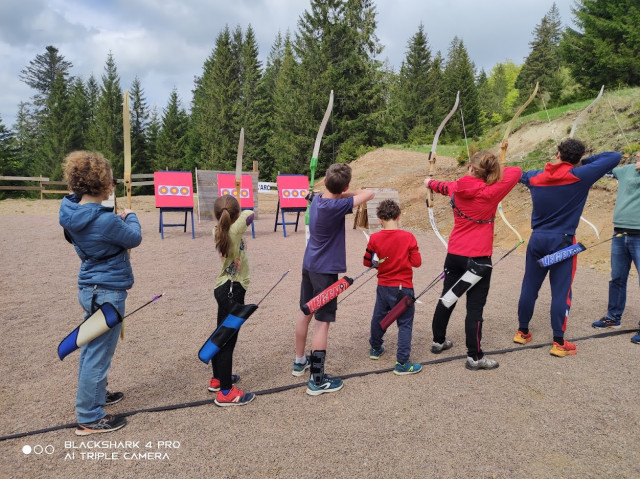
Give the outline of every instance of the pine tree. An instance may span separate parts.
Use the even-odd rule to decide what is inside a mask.
[[[146,134],[146,149],[145,154],[150,163],[149,170],[155,171],[155,167],[158,163],[158,155],[159,151],[158,146],[158,141],[162,126],[161,119],[155,106],[151,109]]]
[[[132,83],[130,95],[131,118],[130,122],[131,128],[132,171],[139,173],[149,173],[152,168],[151,164],[147,155],[146,136],[147,125],[149,117],[148,108],[144,94],[139,78],[136,76]]]
[[[463,111],[467,136],[480,136],[483,130],[482,115],[475,79],[475,67],[469,58],[466,48],[460,38],[454,37],[449,48],[447,62],[444,70],[445,88],[445,97],[454,99],[458,90],[460,94],[460,104],[459,108]],[[450,136],[457,138],[464,134],[461,122],[451,121],[446,124],[446,130]]]
[[[18,111],[15,124],[12,129],[15,133],[14,137],[16,158],[20,169],[20,173],[26,176],[44,176],[44,172],[39,170],[35,163],[36,151],[39,143],[38,138],[38,125],[33,113],[29,104],[25,102],[20,102],[18,106]]]
[[[58,72],[50,90],[45,106],[47,114],[43,127],[42,139],[36,154],[36,162],[39,170],[44,171],[47,176],[54,180],[62,180],[62,162],[65,156],[72,150],[74,134],[74,124],[71,116],[72,112],[71,103],[65,80],[62,72]]]
[[[70,146],[71,150],[81,150],[86,149],[86,144],[88,143],[90,118],[92,113],[89,104],[89,99],[85,85],[81,78],[76,78],[73,82],[69,89],[70,110],[71,134]]]
[[[431,57],[431,53],[422,22],[417,31],[408,42],[407,54],[401,66],[398,80],[399,82],[397,93],[399,102],[399,108],[402,119],[398,124],[401,129],[401,137],[406,139],[412,136],[426,141],[426,137],[433,129],[436,119],[432,117],[434,110],[433,106],[435,101],[434,85],[430,85]]]
[[[640,16],[640,3],[636,0],[576,0],[573,10],[574,21],[579,30],[567,28],[561,42],[561,52],[569,67],[574,78],[587,88],[595,91],[602,85],[613,87],[619,85],[636,86],[640,85]]]
[[[226,27],[217,37],[215,49],[205,62],[202,76],[196,79],[192,109],[192,121],[189,134],[189,156],[195,167],[228,171],[234,170],[240,128],[238,122],[238,99],[240,95],[240,87],[238,79],[238,59],[232,56],[232,42],[230,30]]]
[[[20,166],[16,155],[14,139],[10,130],[6,128],[0,115],[0,176],[14,176],[18,174]]]
[[[123,130],[122,116],[123,112],[123,94],[120,86],[120,82],[113,54],[109,53],[106,61],[100,89],[100,93],[96,110],[94,147],[110,160],[114,175],[119,179],[124,173]]]
[[[240,125],[245,131],[245,142],[243,170],[247,171],[251,170],[253,161],[258,161],[266,157],[266,142],[268,137],[267,116],[266,109],[267,103],[266,94],[261,84],[262,80],[261,63],[258,59],[258,48],[253,29],[249,24],[242,47],[242,75],[240,80],[241,92],[239,110]]]
[[[166,169],[178,171],[190,171],[193,167],[185,161],[185,157],[188,122],[188,118],[186,113],[180,104],[180,100],[176,89],[174,88],[171,93],[167,106],[163,111],[162,124],[157,143],[157,154],[155,160],[155,170],[162,170]]]
[[[43,107],[48,97],[58,73],[62,74],[64,82],[69,81],[69,72],[73,65],[71,62],[65,60],[56,47],[50,45],[45,48],[45,53],[36,55],[35,59],[30,61],[28,66],[22,70],[19,78],[32,88],[36,90],[33,100],[34,105],[39,109]]]
[[[549,104],[556,104],[561,97],[563,84],[560,68],[562,64],[559,47],[561,36],[561,19],[555,2],[552,7],[544,16],[533,32],[534,38],[530,43],[531,50],[524,63],[517,78],[515,85],[520,92],[519,103],[526,101],[538,81],[542,90],[548,94]]]

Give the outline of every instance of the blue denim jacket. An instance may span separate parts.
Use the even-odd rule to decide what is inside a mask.
[[[95,203],[79,204],[80,196],[74,195],[68,195],[63,198],[59,213],[59,223],[66,230],[82,262],[78,276],[78,284],[79,288],[96,285],[103,288],[114,290],[128,290],[135,283],[127,249],[134,248],[142,242],[141,228],[137,216],[133,213],[128,215],[124,221],[110,209]]]

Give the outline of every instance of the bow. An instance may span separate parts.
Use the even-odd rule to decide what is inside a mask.
[[[123,129],[124,151],[124,183],[126,195],[126,207],[130,210],[132,206],[131,187],[131,150],[130,127],[129,91],[125,91],[123,105]]]
[[[126,198],[126,208],[130,210],[132,206],[131,185],[131,150],[130,125],[129,92],[125,89],[123,101],[123,135],[124,157],[124,182]],[[120,333],[121,339],[124,339],[124,323],[123,321]],[[130,255],[130,250],[128,250],[126,254]]]
[[[308,243],[310,235],[309,226],[309,220],[311,197],[313,191],[315,178],[315,173],[318,162],[318,157],[322,138],[329,118],[332,111],[334,96],[333,89],[331,91],[328,105],[316,136],[310,166],[310,180],[309,187],[308,204],[305,216],[305,230],[306,242]]]
[[[506,157],[506,153],[508,146],[508,139],[511,133],[511,131],[516,120],[520,115],[536,97],[539,87],[539,83],[537,82],[533,92],[527,100],[517,111],[509,123],[506,130],[501,143],[500,162],[504,167]],[[518,239],[518,243],[511,251],[525,242],[519,232],[508,222],[503,212],[502,203],[501,201],[498,206],[498,211],[503,221],[516,235]]]
[[[428,157],[429,167],[428,175],[431,180],[435,169],[436,155],[436,149],[439,137],[444,127],[453,115],[458,107],[460,93],[458,90],[455,102],[453,107],[441,123],[436,131],[430,152]],[[433,209],[434,199],[433,191],[428,187],[426,202],[428,209],[430,223],[433,230],[437,237],[447,249],[448,246],[447,242],[441,235],[436,225]]]
[[[237,153],[236,168],[235,181],[236,191],[236,195],[239,205],[241,198],[241,187],[242,165],[242,159],[244,144],[244,130],[245,129],[241,128],[239,140]]]
[[[578,125],[583,118],[590,109],[599,101],[603,94],[604,88],[603,84],[600,91],[597,96],[588,106],[583,109],[573,122],[572,127],[569,134],[569,138],[573,138]],[[599,232],[596,226],[585,218],[584,216],[581,216],[580,219],[590,226],[594,231],[598,239],[600,239]]]

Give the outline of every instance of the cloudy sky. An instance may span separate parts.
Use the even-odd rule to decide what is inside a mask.
[[[29,101],[34,92],[18,78],[20,73],[36,55],[44,53],[46,45],[54,45],[72,66],[71,74],[86,79],[92,74],[100,81],[108,53],[113,52],[123,89],[128,89],[136,75],[140,78],[148,103],[163,109],[173,88],[177,89],[183,107],[189,108],[194,77],[201,74],[204,62],[214,48],[217,35],[227,25],[232,29],[239,25],[244,32],[250,23],[256,35],[263,65],[278,32],[295,32],[300,15],[309,8],[309,0],[10,0],[0,2],[0,116],[6,127],[13,126],[19,101]],[[422,22],[432,50],[445,54],[454,35],[462,38],[473,62],[488,71],[498,62],[509,60],[521,65],[528,53],[533,30],[553,4],[553,0],[377,0],[378,38],[385,47],[380,59],[385,60],[397,71],[405,55],[408,41]],[[571,0],[555,0],[564,25],[572,24]]]

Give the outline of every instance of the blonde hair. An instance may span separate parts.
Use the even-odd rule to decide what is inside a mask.
[[[472,156],[470,160],[470,164],[474,169],[472,176],[482,179],[488,186],[502,180],[503,169],[497,157],[493,154],[487,151],[479,151]]]
[[[113,173],[109,162],[101,153],[90,151],[74,151],[67,155],[63,162],[63,167],[64,177],[69,189],[77,195],[81,196],[87,194],[94,196],[100,196],[109,192],[113,184]]]
[[[218,222],[214,235],[216,247],[224,258],[228,256],[230,243],[229,231],[231,226],[238,218],[240,214],[240,206],[236,198],[230,195],[224,195],[217,198],[214,203],[214,215]]]

